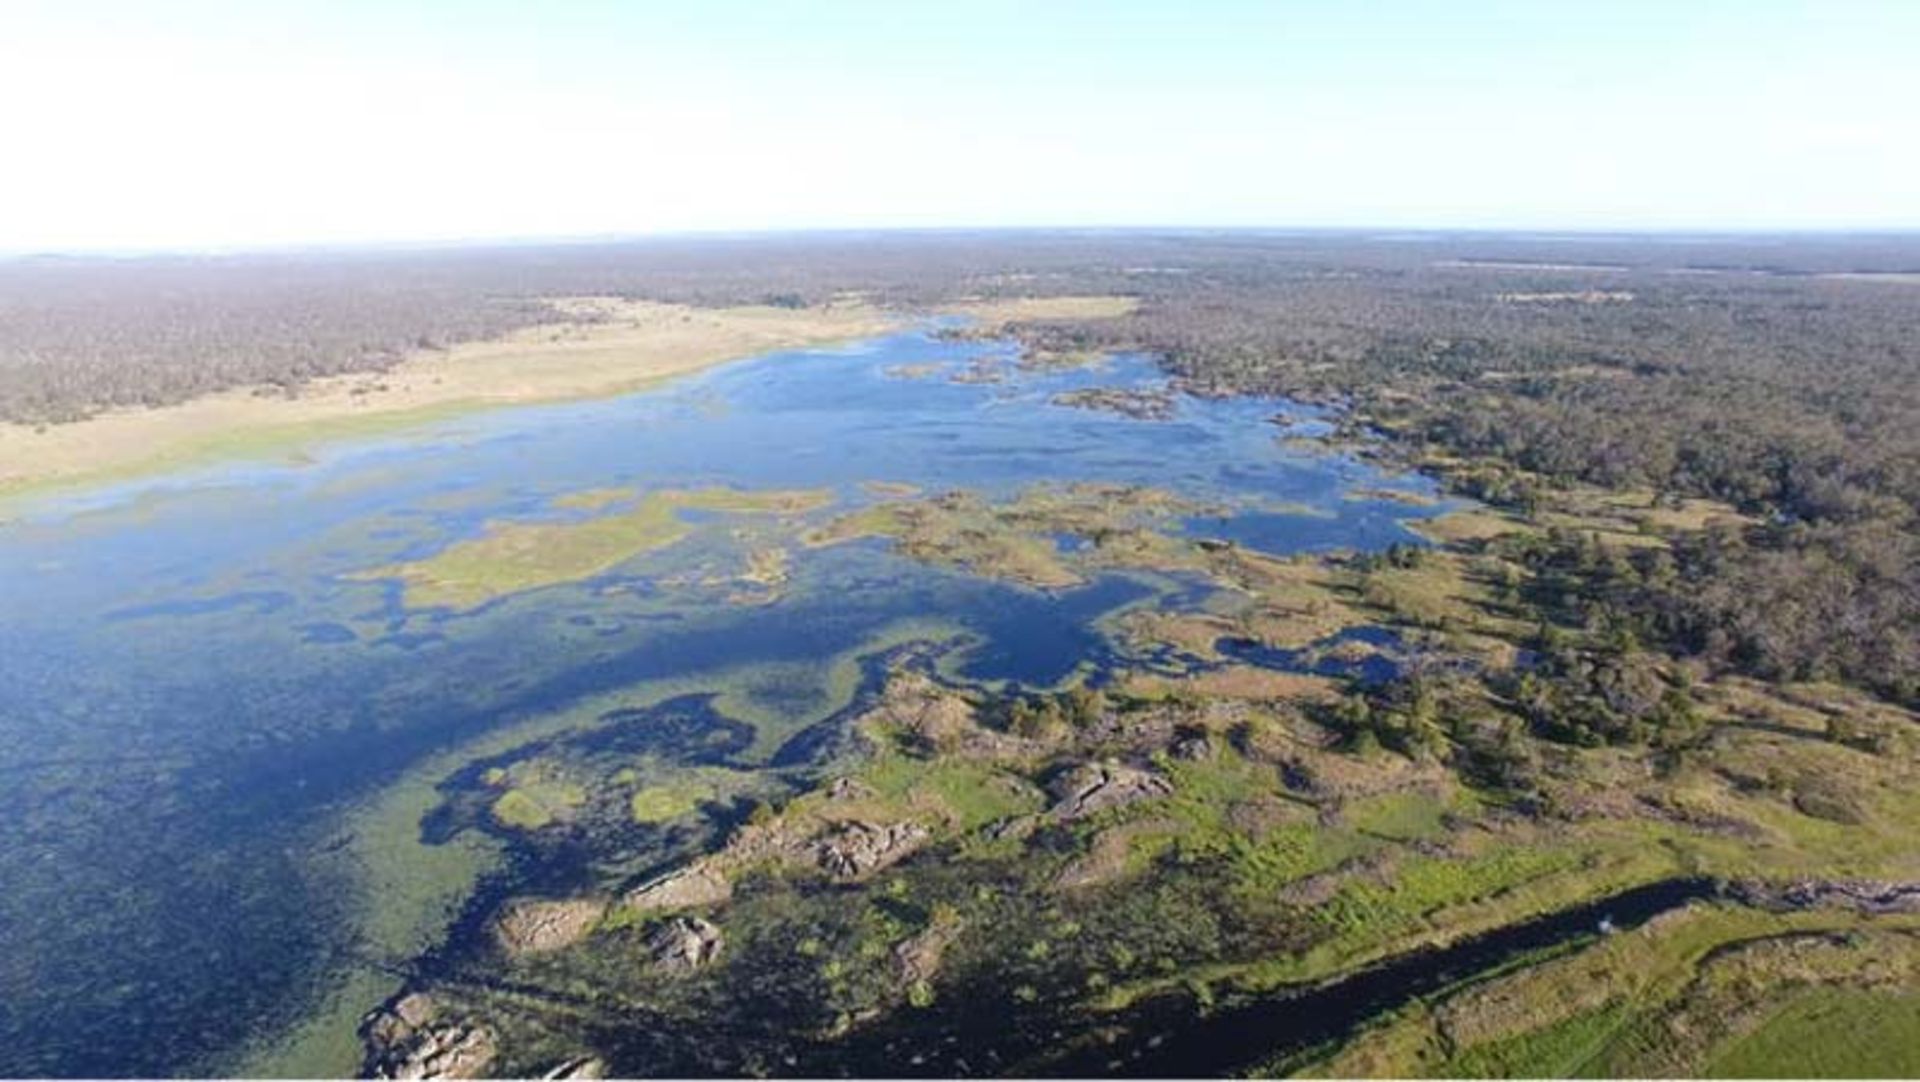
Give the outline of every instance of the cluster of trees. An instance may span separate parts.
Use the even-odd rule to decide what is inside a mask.
[[[1874,281],[1831,273],[1920,269],[1920,241],[1829,241],[1746,247],[1620,245],[1506,245],[1505,254],[1464,241],[1438,243],[1423,264],[1391,251],[1363,260],[1342,249],[1308,261],[1297,250],[1135,282],[1143,303],[1126,320],[1034,327],[1027,334],[1050,348],[1134,348],[1160,351],[1200,391],[1277,393],[1350,405],[1349,423],[1467,464],[1446,479],[1460,492],[1529,513],[1549,487],[1569,481],[1726,501],[1760,524],[1682,540],[1672,552],[1609,553],[1565,537],[1524,556],[1539,575],[1534,594],[1575,627],[1623,628],[1649,648],[1774,680],[1839,679],[1916,706],[1920,699],[1920,286],[1910,276]],[[1543,728],[1581,741],[1644,728],[1606,716],[1576,717],[1565,703],[1616,700],[1635,683],[1609,663],[1594,674],[1556,673],[1535,699]]]
[[[1512,713],[1491,709],[1475,687],[1479,678],[1462,672],[1424,672],[1415,670],[1373,687],[1352,689],[1333,704],[1322,717],[1350,751],[1363,756],[1385,750],[1415,758],[1430,757],[1449,761],[1461,776],[1482,787],[1521,796],[1534,792],[1539,770],[1539,760],[1525,724]]]
[[[1620,549],[1587,532],[1549,531],[1544,537],[1502,540],[1501,551],[1532,569],[1529,598],[1567,624],[1700,660],[1710,667],[1778,681],[1837,680],[1864,687],[1897,702],[1920,707],[1920,546],[1905,515],[1849,523],[1776,521],[1745,529],[1717,524],[1695,534],[1679,534],[1670,548]]]
[[[1070,731],[1085,729],[1099,721],[1109,708],[1107,696],[1100,690],[1077,686],[1061,692],[1015,693],[995,701],[1002,716],[998,719],[999,727],[1015,735],[1030,739],[1053,740]]]

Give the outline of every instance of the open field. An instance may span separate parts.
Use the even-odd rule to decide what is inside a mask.
[[[606,298],[580,298],[556,303],[573,320],[517,330],[499,339],[460,344],[444,350],[417,352],[386,372],[318,378],[292,392],[232,390],[159,408],[115,410],[86,420],[57,426],[0,425],[0,498],[67,485],[101,482],[221,459],[292,453],[319,440],[387,433],[415,424],[496,407],[617,395],[744,356],[844,341],[877,334],[897,324],[897,318],[865,304],[839,304],[815,308],[743,307],[709,309]]]
[[[1841,911],[1773,912],[1698,903],[1566,956],[1479,981],[1418,1004],[1370,1030],[1307,1073],[1320,1076],[1565,1077],[1574,1076],[1909,1077],[1920,1063],[1920,1020],[1912,990],[1920,943],[1912,915],[1873,916]]]

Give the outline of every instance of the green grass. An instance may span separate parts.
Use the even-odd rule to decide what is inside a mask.
[[[1407,857],[1399,861],[1384,884],[1357,880],[1345,886],[1317,915],[1338,930],[1336,938],[1358,942],[1399,933],[1419,925],[1430,914],[1443,908],[1484,899],[1527,883],[1577,867],[1581,854],[1571,849],[1533,849],[1503,846],[1483,855],[1464,858]]]
[[[924,760],[886,752],[867,765],[860,775],[882,800],[904,803],[918,796],[933,796],[951,817],[956,828],[964,833],[1008,817],[1036,811],[1042,802],[1037,791],[995,768],[952,757]]]
[[[1328,1075],[1441,1075],[1454,1077],[1681,1076],[1914,1076],[1920,1069],[1920,991],[1911,986],[1914,917],[1868,917],[1830,909],[1777,913],[1725,905],[1696,905],[1640,930],[1594,939],[1586,947],[1467,981],[1364,1032],[1312,1068]]]
[[[1477,1045],[1448,1061],[1441,1073],[1448,1077],[1566,1078],[1591,1074],[1588,1064],[1601,1052],[1629,1015],[1625,1003],[1615,1003],[1598,1010],[1577,1014],[1539,1029]]]
[[[1818,988],[1795,995],[1762,1022],[1757,1029],[1724,1045],[1708,1062],[1706,1074],[1721,1077],[1920,1077],[1920,992],[1884,993],[1838,988]]]
[[[395,436],[498,406],[498,404],[474,400],[440,403],[407,409],[319,418],[212,433],[138,460],[51,477],[25,478],[0,483],[0,512],[16,503],[77,490],[138,480],[166,473],[237,462],[300,458],[310,449],[325,444],[350,440]]]
[[[1399,841],[1436,839],[1447,832],[1443,817],[1454,808],[1431,792],[1411,791],[1384,794],[1355,802],[1345,809],[1346,820],[1356,829],[1364,833]]]

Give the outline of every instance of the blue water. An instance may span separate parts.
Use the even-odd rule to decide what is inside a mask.
[[[498,519],[566,520],[586,513],[553,509],[555,496],[606,486],[831,487],[839,500],[819,521],[869,499],[861,482],[885,481],[1006,496],[1037,481],[1114,481],[1166,487],[1227,508],[1186,528],[1276,552],[1413,541],[1402,520],[1425,513],[1394,502],[1345,498],[1356,489],[1431,490],[1422,479],[1388,475],[1350,458],[1291,450],[1276,439],[1274,400],[1182,400],[1172,421],[1143,421],[1050,405],[1050,396],[1075,387],[1159,384],[1147,358],[1119,356],[1100,369],[1029,373],[986,384],[889,377],[891,365],[940,363],[952,370],[1012,347],[907,333],[849,349],[773,354],[640,394],[600,402],[504,410],[384,439],[334,444],[300,459],[209,468],[39,503],[0,529],[0,996],[0,1039],[12,1074],[166,1073],[219,1063],[218,1053],[290,1019],[317,980],[317,959],[341,949],[342,904],[305,858],[324,824],[426,755],[502,724],[636,683],[764,662],[815,663],[854,651],[900,621],[938,619],[964,632],[954,672],[973,680],[1052,684],[1104,650],[1095,619],[1156,589],[1124,575],[1049,594],[918,566],[872,541],[796,553],[792,587],[774,604],[742,608],[679,585],[729,527],[729,516],[707,516],[694,539],[597,580],[529,592],[471,612],[408,611],[397,584],[360,578],[367,569],[430,554]],[[794,696],[795,728],[830,703]],[[1297,422],[1313,424],[1313,408],[1284,403]]]

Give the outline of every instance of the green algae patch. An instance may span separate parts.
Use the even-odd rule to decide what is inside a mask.
[[[686,511],[734,514],[793,515],[828,506],[832,495],[822,490],[748,491],[724,488],[658,491],[636,496],[632,508],[576,522],[494,522],[482,536],[450,546],[422,560],[384,566],[356,575],[360,579],[400,579],[405,585],[406,604],[412,608],[472,608],[505,596],[601,575],[639,555],[670,546],[688,537],[695,527],[681,515]],[[593,507],[631,498],[601,490],[558,499],[555,505],[565,508]],[[587,504],[564,501],[590,499]]]
[[[701,786],[685,783],[652,786],[633,793],[629,804],[632,817],[638,823],[659,823],[669,821],[693,813],[702,801],[711,797],[711,791]]]
[[[993,502],[969,491],[953,491],[920,500],[892,500],[858,509],[804,535],[803,542],[818,547],[866,538],[890,539],[896,552],[920,562],[1044,590],[1071,588],[1086,583],[1097,571],[1115,568],[1186,571],[1198,565],[1193,544],[1154,528],[1203,511],[1201,506],[1163,490],[1150,487],[1087,482],[1064,485],[1035,485],[1008,501]]]
[[[637,498],[641,494],[634,488],[608,487],[583,490],[562,495],[551,500],[551,506],[562,510],[602,511]]]
[[[587,795],[584,789],[574,784],[541,782],[515,788],[504,793],[492,804],[491,815],[502,826],[527,830],[539,829],[571,814],[572,810],[585,802]]]
[[[755,776],[738,771],[695,767],[667,771],[656,780],[640,784],[628,799],[629,814],[634,822],[644,824],[661,824],[695,814],[704,805],[750,794]]]

